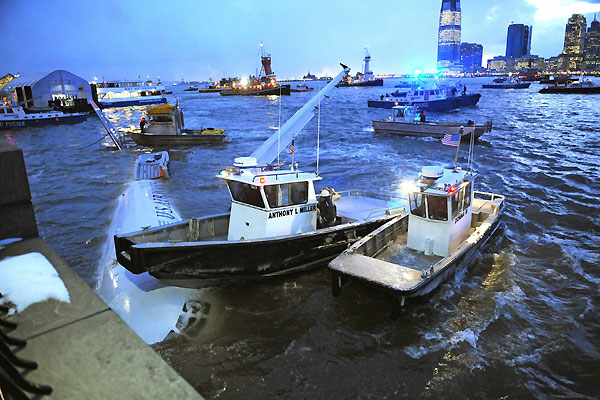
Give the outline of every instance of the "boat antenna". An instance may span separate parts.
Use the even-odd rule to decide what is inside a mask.
[[[320,124],[321,104],[321,97],[319,97],[318,107],[317,134],[317,148],[316,169],[316,174],[318,177],[319,173],[319,164],[320,136]],[[319,86],[319,92],[321,89],[320,84]]]
[[[295,161],[294,163],[295,157],[295,134],[292,139],[291,145],[290,148],[289,152],[290,151],[292,155],[292,171],[295,166]]]
[[[468,161],[468,172],[472,172],[473,159],[474,151],[474,144],[475,128],[473,128],[471,132],[469,148]]]
[[[459,136],[458,145],[456,150],[456,154],[454,162],[454,170],[456,170],[457,166],[458,155],[461,141],[462,136],[464,129],[465,128],[461,126],[459,132]]]
[[[278,128],[278,145],[277,150],[278,148],[277,160],[277,164],[280,165],[280,155],[279,157],[280,151],[280,141],[281,121],[281,110],[282,92],[282,88],[280,84],[279,91],[279,114],[278,119],[279,117]]]

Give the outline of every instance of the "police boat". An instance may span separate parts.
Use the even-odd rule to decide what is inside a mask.
[[[504,195],[474,191],[475,174],[469,169],[465,171],[457,167],[449,168],[424,166],[417,181],[402,184],[409,200],[409,216],[396,216],[352,245],[329,264],[329,268],[332,273],[332,292],[334,296],[340,295],[344,284],[349,281],[355,281],[386,291],[392,300],[392,318],[397,318],[407,298],[425,296],[453,275],[460,266],[465,267],[498,228],[505,206]]]
[[[293,161],[288,168],[276,161],[282,149],[286,149],[319,108],[321,100],[350,70],[342,65],[344,69],[297,112],[250,156],[235,158],[233,165],[219,172],[217,177],[225,182],[231,196],[231,211],[228,213],[189,220],[115,236],[116,257],[119,263],[136,275],[147,272],[166,283],[177,286],[198,287],[251,280],[285,274],[325,265],[351,244],[406,210],[406,202],[360,191],[336,192],[324,190],[318,195],[314,184],[324,179],[316,172],[302,172]]]

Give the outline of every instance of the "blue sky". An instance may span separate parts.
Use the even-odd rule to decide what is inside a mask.
[[[363,49],[368,44],[372,57],[371,69],[378,73],[410,73],[417,69],[428,72],[435,68],[437,52],[437,31],[441,0],[343,0],[277,0],[162,1],[16,0],[0,0],[0,26],[4,35],[0,45],[0,75],[10,72],[30,73],[66,69],[88,79],[120,79],[160,75],[163,80],[193,79],[207,80],[209,76],[245,76],[257,72],[260,41],[273,56],[273,71],[280,77],[302,77],[308,70],[319,75],[334,75],[338,70],[338,62],[345,62],[355,71],[362,68]],[[532,52],[544,57],[555,56],[562,51],[565,24],[572,13],[583,13],[590,24],[595,12],[600,12],[600,0],[575,1],[567,0],[462,0],[462,41],[482,43],[485,58],[504,54],[507,26],[511,22],[533,25]]]

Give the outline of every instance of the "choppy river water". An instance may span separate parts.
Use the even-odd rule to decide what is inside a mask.
[[[176,337],[154,345],[155,350],[207,398],[238,399],[287,398],[293,399],[498,398],[599,398],[600,389],[600,96],[538,94],[538,83],[525,90],[504,91],[480,88],[488,79],[463,79],[470,90],[482,93],[478,106],[442,114],[428,113],[431,118],[481,122],[493,120],[494,131],[484,135],[475,147],[476,190],[505,194],[507,203],[503,224],[489,247],[470,266],[424,301],[409,303],[400,321],[391,321],[385,299],[357,285],[350,286],[341,297],[332,298],[329,272],[324,268],[280,279],[241,286],[197,290],[192,297],[206,304],[204,319]],[[91,286],[98,280],[100,256],[120,193],[133,178],[134,161],[142,149],[114,152],[92,143],[105,134],[99,121],[92,116],[81,124],[0,132],[0,139],[23,148],[40,233]],[[320,172],[326,185],[337,190],[360,189],[384,193],[400,193],[400,182],[415,175],[422,165],[452,164],[455,150],[434,140],[373,134],[369,121],[389,116],[389,110],[367,109],[366,100],[393,90],[394,80],[388,80],[384,88],[339,88],[322,107]],[[165,185],[183,218],[225,212],[229,206],[229,194],[215,174],[238,156],[248,155],[279,125],[278,99],[231,97],[182,91],[182,87],[174,87],[189,127],[209,126],[225,128],[232,141],[225,146],[182,148],[171,151],[170,179]],[[315,170],[316,117],[296,141],[296,158],[302,170]],[[138,123],[145,107],[107,110],[108,117],[120,126]],[[291,116],[312,94],[298,92],[282,99],[282,122]]]

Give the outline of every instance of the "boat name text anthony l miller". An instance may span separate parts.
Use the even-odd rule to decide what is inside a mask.
[[[313,205],[302,206],[294,209],[290,209],[270,212],[269,215],[268,219],[284,217],[285,216],[289,216],[293,214],[297,214],[309,212],[316,211],[317,207],[316,204],[311,204]]]

